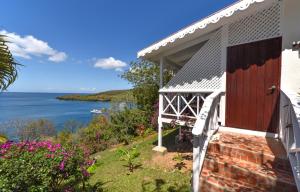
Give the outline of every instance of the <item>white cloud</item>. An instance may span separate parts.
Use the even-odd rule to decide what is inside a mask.
[[[57,53],[53,55],[48,58],[50,61],[57,62],[61,62],[65,60],[66,60],[67,56],[66,53],[62,52],[58,52],[60,53]]]
[[[123,68],[127,66],[128,65],[124,62],[120,60],[118,60],[112,57],[108,57],[110,58],[105,58],[97,59],[94,65],[94,67],[98,68],[107,69],[115,69],[117,71],[123,71]]]
[[[38,39],[30,35],[26,36],[21,36],[15,33],[7,32],[6,30],[2,30],[1,29],[0,34],[7,36],[7,39],[9,48],[14,56],[21,57],[27,59],[31,59],[33,55],[34,56],[45,56],[47,57],[49,61],[56,62],[61,62],[67,59],[67,54],[63,52],[60,52],[54,49],[48,45],[48,43]]]

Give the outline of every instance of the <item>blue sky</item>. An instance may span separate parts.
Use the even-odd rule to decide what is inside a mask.
[[[25,66],[19,68],[19,77],[9,91],[28,92],[96,92],[114,89],[126,89],[132,86],[118,76],[127,69],[130,62],[136,59],[136,52],[156,41],[234,2],[234,0],[188,0],[184,1],[174,0],[90,0],[42,0],[2,0],[1,4],[0,21],[0,32],[7,35],[12,42],[10,46],[15,56],[16,60]]]

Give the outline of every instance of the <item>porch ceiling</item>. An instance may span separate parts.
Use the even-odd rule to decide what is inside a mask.
[[[169,55],[166,57],[168,62],[174,63],[178,65],[182,66],[190,60],[195,53],[199,51],[202,46],[207,42],[205,41],[203,42],[202,42],[187,48],[179,51],[170,55]]]

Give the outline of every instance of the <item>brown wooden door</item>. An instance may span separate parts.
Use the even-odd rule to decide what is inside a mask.
[[[279,119],[280,76],[281,60],[281,56],[282,38],[275,38],[257,42],[234,46],[228,48],[227,67],[226,98],[226,126],[251,130],[268,132],[272,133],[276,133],[278,129]]]

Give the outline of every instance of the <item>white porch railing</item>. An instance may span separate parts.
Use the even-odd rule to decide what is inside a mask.
[[[216,91],[210,95],[206,98],[198,116],[196,122],[192,131],[194,137],[193,144],[193,192],[198,192],[199,188],[199,179],[208,145],[208,144],[212,137],[214,133],[218,130],[219,126],[219,107],[221,96],[225,93],[221,91]]]
[[[286,150],[293,172],[298,191],[300,191],[300,99],[299,95],[295,94],[290,94],[288,95],[281,91],[280,114],[280,126],[279,135],[282,142]]]
[[[161,115],[165,118],[188,121],[186,120],[192,119],[196,120],[200,113],[200,111],[204,102],[206,97],[212,93],[202,93],[198,92],[190,93],[180,92],[182,93],[168,92],[161,92],[162,98],[162,111]]]

